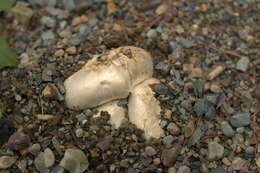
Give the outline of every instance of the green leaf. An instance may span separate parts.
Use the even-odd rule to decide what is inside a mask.
[[[0,11],[8,10],[12,8],[14,5],[16,1],[17,0],[0,0]]]
[[[5,39],[1,38],[0,39],[0,69],[4,67],[14,67],[18,65],[19,63],[19,61],[18,61],[16,53],[9,47],[7,41]]]

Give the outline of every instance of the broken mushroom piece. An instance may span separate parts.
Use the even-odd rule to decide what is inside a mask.
[[[126,111],[124,107],[118,105],[119,101],[113,101],[111,102],[110,102],[100,106],[97,108],[98,112],[98,113],[93,116],[95,117],[99,117],[101,116],[101,112],[107,112],[110,116],[110,124],[116,128],[117,129],[119,128],[122,123],[126,118]]]
[[[151,78],[136,86],[131,92],[131,94],[129,98],[128,107],[128,113],[130,122],[136,125],[136,127],[141,129],[144,130],[144,131],[146,138],[154,137],[155,138],[159,138],[163,133],[163,129],[159,126],[160,118],[159,120],[161,110],[159,101],[155,98],[155,94],[151,88],[151,85],[158,84],[159,82],[157,79]]]
[[[65,99],[67,106],[71,109],[75,109],[77,110],[94,107],[108,102],[112,100],[120,99],[125,98],[129,95],[129,91],[135,86],[139,83],[151,77],[153,72],[153,65],[151,57],[149,53],[144,50],[140,48],[129,46],[125,46],[112,50],[105,54],[99,57],[96,57],[91,60],[80,70],[68,78],[64,83],[65,88],[66,92]]]

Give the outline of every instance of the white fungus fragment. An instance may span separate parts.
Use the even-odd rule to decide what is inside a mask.
[[[120,101],[113,101],[111,102],[110,102],[100,106],[97,108],[98,112],[94,117],[100,117],[102,111],[109,113],[110,117],[110,124],[116,128],[117,129],[119,128],[122,123],[126,118],[126,111],[124,107],[118,105],[118,102]]]
[[[151,78],[136,86],[131,92],[128,105],[128,113],[130,122],[136,125],[137,128],[144,130],[144,131],[146,138],[154,137],[155,138],[159,138],[163,133],[163,131],[159,124],[160,120],[160,118],[159,120],[161,110],[159,101],[155,98],[154,94],[155,94],[151,88],[150,85],[158,84],[159,82],[157,79]]]
[[[94,107],[108,102],[112,100],[120,99],[125,98],[129,95],[129,91],[135,86],[139,83],[151,77],[153,72],[153,65],[151,57],[149,53],[144,50],[140,48],[129,46],[125,46],[112,50],[105,54],[99,57],[96,57],[91,60],[80,70],[68,78],[64,83],[66,91],[65,99],[67,106],[71,109],[81,110],[82,109]]]

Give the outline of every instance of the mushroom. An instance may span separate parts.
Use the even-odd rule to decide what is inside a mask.
[[[155,94],[151,88],[150,86],[158,83],[160,82],[156,79],[152,78],[145,81],[138,85],[133,89],[129,98],[128,107],[128,114],[130,122],[136,125],[136,127],[141,129],[144,130],[146,138],[154,137],[155,138],[159,138],[163,133],[163,131],[159,124],[160,120],[159,118],[161,110],[160,104],[158,100],[154,96]]]
[[[159,102],[155,97],[153,91],[150,86],[160,82],[156,79],[152,78],[153,70],[153,64],[152,59],[149,53],[143,49],[131,46],[125,46],[110,51],[100,56],[96,56],[91,60],[81,69],[65,80],[64,84],[66,92],[65,97],[65,102],[70,109],[81,110],[83,109],[97,107],[98,113],[94,116],[100,116],[102,111],[107,111],[110,115],[110,123],[116,128],[120,127],[121,124],[125,118],[126,110],[118,105],[118,100],[121,99],[126,98],[130,95],[128,107],[129,120],[139,128],[143,130],[147,139],[151,137],[158,138],[162,135],[163,131],[159,124],[159,118],[161,110]]]
[[[112,100],[120,99],[125,98],[129,95],[129,91],[135,86],[139,83],[151,77],[153,72],[153,65],[151,57],[149,53],[144,50],[140,48],[129,46],[125,46],[112,50],[105,54],[99,57],[96,57],[91,60],[80,70],[68,78],[64,83],[65,88],[66,92],[65,99],[67,106],[71,109],[81,110],[82,109],[94,107],[108,102]]]
[[[126,109],[123,107],[118,105],[119,101],[116,100],[116,101],[109,102],[105,104],[98,107],[97,109],[98,113],[93,116],[95,117],[99,117],[101,116],[101,112],[105,112],[109,113],[110,117],[110,124],[116,128],[117,129],[119,128],[122,123],[126,118],[125,116],[126,114]]]

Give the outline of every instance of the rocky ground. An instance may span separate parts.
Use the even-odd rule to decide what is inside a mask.
[[[79,173],[83,172],[96,173],[114,172],[123,173],[199,173],[219,173],[244,172],[253,173],[260,172],[260,27],[260,0],[199,0],[195,1],[145,0],[74,0],[31,0],[18,3],[8,14],[0,14],[0,34],[8,37],[11,45],[20,57],[20,66],[13,69],[1,69],[0,74],[0,173],[31,173],[35,172],[46,173]],[[117,130],[112,128],[108,122],[110,116],[106,114],[99,118],[91,118],[96,109],[90,109],[83,111],[72,111],[65,107],[63,80],[80,68],[93,56],[122,45],[134,45],[148,50],[154,58],[155,77],[161,80],[161,84],[153,86],[162,107],[160,124],[166,134],[158,140],[145,141],[142,132],[129,123],[125,123]]]

